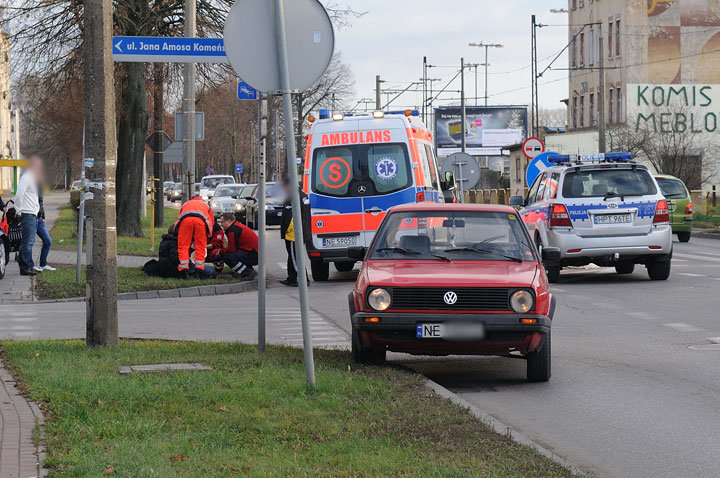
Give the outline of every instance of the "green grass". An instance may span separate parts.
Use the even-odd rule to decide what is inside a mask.
[[[224,273],[220,278],[203,280],[197,279],[188,279],[152,277],[147,275],[139,268],[118,267],[117,271],[118,293],[154,290],[160,290],[203,285],[225,284],[240,281]],[[35,279],[37,297],[42,300],[85,296],[85,267],[81,271],[81,283],[75,283],[75,267],[59,265],[57,271],[49,272],[38,275]]]
[[[139,341],[123,342],[118,349],[87,349],[81,341],[26,341],[4,343],[5,361],[19,377],[30,398],[40,404],[46,416],[47,465],[55,476],[101,476],[105,470],[112,470],[111,476],[143,477],[158,476],[223,477],[228,476],[327,477],[364,476],[490,476],[494,477],[571,476],[569,472],[531,450],[493,432],[464,409],[431,394],[417,375],[391,368],[351,367],[347,351],[316,351],[317,391],[306,393],[301,349],[271,346],[263,357],[250,345]],[[196,361],[215,367],[213,372],[187,372],[118,376],[119,365]]]
[[[150,214],[141,220],[144,237],[117,237],[117,251],[118,255],[157,256],[157,250],[162,236],[178,217],[178,209],[165,208],[164,217],[166,225],[162,228],[155,228],[155,251],[150,251]],[[77,219],[69,204],[60,208],[60,213],[51,232],[51,236],[53,240],[53,248],[65,250],[77,250]]]
[[[705,214],[704,206],[701,211],[696,209],[693,215],[693,228],[707,229],[711,232],[720,232],[720,206],[715,207],[710,207],[707,214]]]

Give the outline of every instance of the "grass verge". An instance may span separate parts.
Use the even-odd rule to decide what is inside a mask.
[[[209,476],[519,476],[571,476],[570,472],[533,451],[493,432],[465,410],[428,392],[419,376],[392,368],[350,367],[347,351],[316,351],[318,386],[314,393],[306,393],[301,349],[273,346],[261,357],[251,345],[140,341],[122,342],[118,349],[87,349],[81,341],[27,341],[3,343],[5,361],[20,379],[30,398],[40,404],[46,415],[47,467],[60,476]],[[214,367],[214,371],[118,376],[118,365],[199,361]]]
[[[117,251],[118,255],[157,256],[157,251],[162,235],[167,232],[168,227],[177,219],[178,209],[165,208],[164,216],[165,222],[164,228],[155,228],[155,251],[150,251],[150,219],[149,215],[141,220],[144,237],[117,237]],[[51,232],[51,236],[53,240],[53,248],[65,250],[77,250],[77,220],[69,204],[62,207]]]
[[[118,293],[154,290],[162,290],[203,285],[225,284],[239,281],[239,279],[232,278],[229,274],[225,274],[216,279],[188,279],[152,277],[147,275],[139,268],[117,267]],[[75,268],[67,265],[58,265],[58,270],[41,274],[35,277],[36,296],[41,300],[59,299],[85,296],[85,267],[81,271],[81,283],[75,283]]]

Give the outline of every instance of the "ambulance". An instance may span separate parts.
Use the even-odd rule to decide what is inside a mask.
[[[311,116],[303,174],[303,190],[310,199],[312,237],[306,241],[314,281],[328,280],[330,262],[339,271],[350,271],[356,262],[347,255],[348,247],[369,245],[389,208],[402,204],[428,202],[445,203],[443,191],[455,186],[451,173],[441,179],[434,151],[431,134],[420,119],[417,111],[411,110],[392,112],[375,111],[371,114],[357,115],[329,114],[328,110],[320,110],[318,120]]]

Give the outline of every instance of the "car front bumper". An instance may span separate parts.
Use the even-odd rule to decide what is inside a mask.
[[[579,236],[572,230],[568,231],[562,230],[551,230],[547,231],[548,241],[546,246],[560,248],[562,259],[567,259],[581,257],[593,257],[610,256],[617,253],[621,256],[632,257],[652,255],[668,255],[672,249],[672,231],[670,225],[655,227],[647,234],[612,236],[602,236],[586,237]]]
[[[514,351],[525,353],[533,351],[539,344],[543,336],[549,333],[551,328],[551,317],[531,314],[450,314],[426,313],[378,313],[360,312],[352,315],[352,325],[358,332],[361,340],[366,347],[385,347],[390,351],[427,355],[504,355]],[[416,336],[417,324],[446,324],[451,322],[456,323],[483,323],[484,335],[482,339],[463,340],[421,339]],[[370,317],[379,317],[380,323],[368,323],[363,320]],[[521,324],[523,318],[537,319],[535,324]]]

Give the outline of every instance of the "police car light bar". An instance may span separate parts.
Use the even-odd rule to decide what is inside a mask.
[[[329,109],[319,109],[318,112],[319,119],[329,119],[330,117],[330,113]]]
[[[617,152],[613,153],[605,153],[605,160],[608,161],[628,161],[632,160],[632,154],[629,152]]]
[[[551,163],[569,163],[570,161],[570,156],[568,155],[551,155],[546,159]]]

